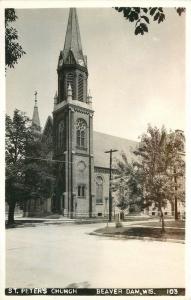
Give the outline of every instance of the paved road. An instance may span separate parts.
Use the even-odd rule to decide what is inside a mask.
[[[7,270],[6,287],[65,287],[69,286],[82,287],[122,287],[126,288],[141,287],[184,287],[184,254],[185,246],[182,244],[162,242],[134,240],[118,240],[106,237],[102,237],[92,236],[87,234],[95,229],[103,226],[103,224],[88,224],[84,225],[68,224],[47,225],[43,224],[39,224],[34,227],[30,227],[10,229],[6,230],[7,240],[7,251],[6,266]]]

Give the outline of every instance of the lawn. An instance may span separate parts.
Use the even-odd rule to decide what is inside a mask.
[[[185,227],[185,221],[179,220],[172,220],[170,221],[165,221],[165,227],[169,227],[180,228],[184,229]],[[137,223],[137,225],[138,225],[142,226],[140,225],[151,227],[161,227],[161,223],[159,221],[155,221],[151,222],[152,221],[148,222]]]
[[[109,236],[118,235],[126,236],[133,237],[131,236],[138,237],[148,237],[156,239],[162,239],[166,240],[167,239],[171,239],[184,240],[185,238],[185,232],[184,228],[185,222],[181,221],[166,221],[165,224],[166,228],[164,233],[161,233],[161,226],[160,222],[146,222],[124,227],[107,227],[96,230],[97,233],[101,233],[104,235],[111,235]],[[170,228],[167,227],[172,227]]]

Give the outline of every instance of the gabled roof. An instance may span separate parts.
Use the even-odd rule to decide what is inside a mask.
[[[119,151],[113,153],[113,162],[114,164],[116,159],[121,159],[121,153],[123,152],[126,154],[129,161],[137,159],[133,153],[133,150],[138,146],[138,142],[118,137],[98,132],[94,131],[93,134],[93,139],[94,159],[94,166],[96,167],[100,167],[109,168],[109,154],[103,153],[111,149],[115,149]]]
[[[138,146],[138,142],[106,134],[94,131],[93,132],[93,146],[94,162],[94,166],[97,167],[105,168],[109,168],[109,154],[104,153],[107,151],[111,149],[115,149],[119,151],[113,153],[113,164],[115,164],[116,159],[121,159],[121,153],[123,152],[127,155],[127,159],[130,161],[132,160],[136,160],[136,156],[132,153],[136,148]],[[53,121],[51,116],[50,115],[47,119],[43,132],[43,136],[47,136],[47,133],[51,135],[53,135]]]
[[[64,48],[62,54],[65,63],[71,51],[77,64],[85,65],[86,64],[85,59],[83,55],[81,40],[79,26],[78,19],[77,15],[76,8],[70,8],[68,22],[67,29],[66,33],[65,40]]]

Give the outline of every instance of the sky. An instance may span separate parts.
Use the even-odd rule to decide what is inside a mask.
[[[123,18],[122,14],[111,8],[77,8],[83,51],[87,55],[89,75],[88,85],[93,98],[94,118],[94,130],[113,135],[135,140],[146,131],[148,123],[159,128],[163,125],[168,129],[185,129],[185,16],[178,16],[174,8],[165,9],[166,21],[160,24],[154,23],[149,24],[149,32],[143,36],[134,36],[134,25]],[[14,24],[19,33],[19,41],[27,54],[22,57],[14,69],[8,69],[6,76],[6,107],[8,115],[12,115],[15,108],[26,112],[27,116],[32,117],[34,102],[34,91],[38,90],[38,103],[41,126],[43,127],[48,116],[52,114],[54,96],[57,89],[57,75],[56,71],[59,53],[63,49],[69,10],[62,8],[58,9],[17,9],[18,20]]]

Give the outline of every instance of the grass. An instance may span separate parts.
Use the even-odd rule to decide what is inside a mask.
[[[165,221],[165,227],[183,228],[185,228],[185,221],[179,220],[175,220],[177,221],[171,220],[173,221]],[[151,227],[161,227],[161,223],[158,221],[152,221],[154,222],[149,222],[137,223],[137,225],[139,225],[142,226],[140,225]]]
[[[165,228],[165,232],[163,234],[161,231],[161,224],[158,222],[150,222],[146,223],[138,224],[134,227],[135,226],[127,227],[107,227],[96,230],[97,233],[101,233],[104,235],[108,235],[112,236],[115,235],[119,235],[132,237],[148,237],[156,239],[162,239],[166,240],[167,239],[171,239],[184,240],[185,238],[185,233],[184,226],[183,221],[166,221],[166,227],[174,227],[172,228]]]

